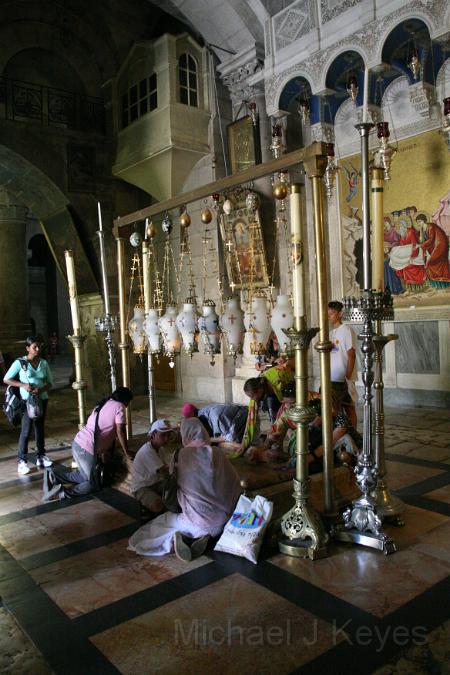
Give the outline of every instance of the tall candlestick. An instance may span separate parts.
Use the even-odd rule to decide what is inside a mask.
[[[106,316],[111,314],[110,307],[109,294],[107,274],[106,265],[106,257],[104,239],[104,234],[102,224],[101,206],[99,201],[98,203],[98,213],[99,231],[96,232],[99,238],[100,252],[100,257],[102,276],[103,296],[105,311]]]
[[[363,123],[366,123],[368,120],[368,109],[369,87],[369,70],[366,66],[364,73],[364,84],[363,107]]]
[[[98,214],[99,230],[101,231],[103,230],[102,223],[101,205],[99,201],[98,202]]]
[[[384,187],[383,173],[383,169],[374,167],[372,170],[371,183],[372,209],[372,286],[375,291],[384,291],[384,225],[383,202],[383,191]]]
[[[71,250],[65,250],[65,257],[67,273],[69,296],[70,306],[72,319],[73,333],[75,335],[80,335],[81,331],[78,301],[76,282],[75,269],[73,251]]]

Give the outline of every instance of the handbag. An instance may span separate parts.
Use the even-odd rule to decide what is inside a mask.
[[[41,400],[39,396],[31,393],[26,401],[26,409],[28,418],[34,420],[38,419],[42,417],[43,411]]]
[[[177,461],[180,448],[175,451],[174,458],[173,471],[163,480],[161,497],[164,505],[167,510],[174,513],[181,513],[181,508],[179,504],[177,494],[178,490],[177,475]]]

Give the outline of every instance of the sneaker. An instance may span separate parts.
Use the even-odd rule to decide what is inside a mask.
[[[201,556],[204,552],[208,544],[210,537],[209,535],[205,535],[195,540],[191,545],[190,549],[191,549],[192,558],[196,558]]]
[[[25,475],[29,473],[31,469],[30,468],[28,464],[25,460],[20,460],[18,463],[18,474],[21,475]]]
[[[184,562],[190,562],[192,559],[192,553],[190,548],[184,541],[180,532],[175,532],[173,541],[174,545],[174,550],[176,555],[178,559]]]
[[[39,468],[47,468],[53,465],[53,461],[46,455],[45,454],[37,457],[36,462],[36,467]]]

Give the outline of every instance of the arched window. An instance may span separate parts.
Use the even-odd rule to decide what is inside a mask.
[[[189,106],[198,107],[198,90],[197,69],[197,65],[193,57],[186,53],[180,56],[179,61],[179,82],[180,102]]]
[[[122,128],[126,127],[140,117],[157,108],[157,76],[154,72],[153,74],[130,87],[127,92],[122,95],[122,108],[121,112]]]

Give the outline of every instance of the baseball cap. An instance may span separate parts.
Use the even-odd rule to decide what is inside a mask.
[[[171,426],[169,421],[165,419],[159,419],[155,421],[154,421],[150,427],[149,431],[149,435],[150,434],[154,432],[166,432],[174,430],[174,427]]]

